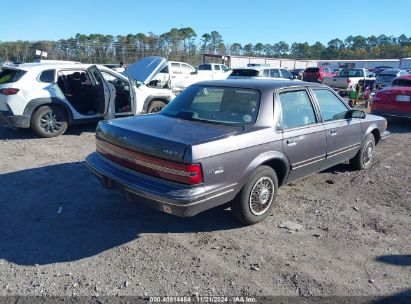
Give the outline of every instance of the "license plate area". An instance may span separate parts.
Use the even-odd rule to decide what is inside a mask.
[[[396,101],[399,102],[410,102],[411,98],[411,96],[405,95],[397,95],[396,97]]]

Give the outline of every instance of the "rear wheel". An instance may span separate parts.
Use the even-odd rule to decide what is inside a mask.
[[[271,167],[265,166],[260,166],[249,179],[240,192],[233,201],[231,207],[232,212],[235,218],[244,224],[249,225],[257,223],[266,218],[270,213],[273,207],[278,187],[278,181],[276,173]]]
[[[155,100],[151,101],[148,107],[147,112],[148,113],[157,113],[161,111],[166,105],[163,101],[159,100]]]
[[[362,145],[360,150],[357,153],[355,157],[350,160],[350,164],[353,169],[357,170],[361,170],[368,169],[372,164],[374,148],[375,148],[375,139],[373,135],[374,134],[369,134],[366,138]]]
[[[67,117],[65,111],[59,107],[53,106],[41,106],[36,110],[32,116],[31,123],[31,128],[38,136],[48,138],[59,136],[65,132],[68,126]]]

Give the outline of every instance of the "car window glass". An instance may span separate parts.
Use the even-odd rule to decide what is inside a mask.
[[[306,90],[297,91],[287,92],[280,93],[279,98],[281,106],[281,114],[280,118],[279,125],[281,129],[285,130],[308,125],[314,124],[316,123],[316,119],[314,110]]]
[[[313,91],[319,105],[320,111],[323,121],[330,121],[342,119],[346,117],[348,110],[344,103],[330,91],[326,90],[318,89],[314,89]]]
[[[250,77],[257,77],[259,76],[259,72],[258,70],[250,69],[234,69],[231,74],[230,76]]]
[[[203,122],[212,123],[236,125],[249,125],[254,123],[257,117],[261,97],[259,91],[251,89],[192,85],[186,89],[181,93],[170,103],[162,110],[161,114],[178,118]]]
[[[218,65],[214,65],[214,70],[220,70],[220,66]]]
[[[229,69],[227,66],[223,65],[221,67],[223,71],[228,71]]]
[[[270,70],[269,69],[265,69],[264,71],[263,69],[263,77],[269,77],[270,75]]]
[[[183,74],[189,74],[196,71],[195,70],[195,69],[189,65],[185,64],[181,64]]]
[[[180,65],[179,63],[171,63],[171,71],[175,74],[181,74],[181,70]]]
[[[114,76],[106,72],[102,71],[101,72],[101,73],[103,77],[106,81],[111,82],[111,83],[116,82],[117,78]]]
[[[102,79],[100,74],[96,68],[93,68],[89,69],[94,78],[94,79],[96,83],[96,85],[101,85],[103,83],[103,79]]]
[[[278,69],[271,69],[270,72],[270,77],[279,78],[281,78],[280,74]]]
[[[46,70],[40,73],[38,80],[41,82],[47,83],[51,83],[54,82],[55,76],[55,72],[54,68],[53,70]]]
[[[26,73],[26,71],[20,70],[6,69],[2,69],[4,70],[0,70],[0,84],[2,84],[16,82]]]
[[[284,69],[281,70],[282,76],[284,78],[293,78],[292,74],[288,71]]]
[[[169,73],[169,69],[168,66],[166,66],[159,72],[162,73],[167,73],[168,74]]]
[[[211,70],[211,65],[209,64],[202,64],[200,65],[199,65],[198,69],[201,70]]]

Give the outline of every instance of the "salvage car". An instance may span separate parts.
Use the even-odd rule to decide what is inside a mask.
[[[279,80],[283,79],[286,80],[290,80],[294,79],[293,75],[288,71],[286,69],[272,68],[264,66],[253,66],[255,67],[238,68],[234,68],[230,74],[227,79],[275,79]]]
[[[330,88],[320,84],[290,81],[256,80],[217,80],[199,83],[191,86],[179,95],[159,113],[128,118],[123,118],[100,122],[96,134],[96,151],[86,158],[86,162],[91,171],[100,179],[105,187],[121,192],[127,198],[168,213],[183,216],[192,216],[207,209],[230,202],[232,212],[237,219],[246,225],[260,222],[271,213],[279,186],[299,178],[349,160],[354,169],[367,169],[372,165],[375,145],[388,135],[385,118],[352,109]],[[209,94],[202,94],[205,88]]]
[[[309,82],[313,82],[322,83],[324,77],[332,77],[333,73],[331,72],[330,68],[326,67],[308,67],[303,73],[302,80]]]
[[[106,67],[88,64],[40,62],[3,67],[0,73],[0,121],[14,128],[31,128],[39,137],[53,137],[63,134],[69,125],[87,122],[91,122],[114,117],[134,115],[143,112],[157,112],[175,97],[171,90],[159,89],[152,85],[151,69],[140,69],[139,73],[133,73],[133,80]],[[133,68],[139,68],[138,62]]]
[[[408,74],[405,70],[397,69],[388,69],[383,71],[377,76],[376,81],[376,88],[379,89],[380,89],[386,86],[389,86],[393,80],[397,77],[402,76]]]
[[[371,104],[371,112],[379,115],[408,118],[411,118],[411,75],[404,75],[393,80],[392,84],[375,93],[373,100]]]
[[[156,56],[146,57],[139,61],[139,67],[134,70],[140,70],[142,65],[146,65],[145,69],[154,69],[153,79],[158,80],[158,87],[171,89],[174,93],[179,93],[190,85],[205,80],[212,80],[214,76],[209,73],[200,73],[192,66],[184,62],[168,61],[163,57]],[[128,71],[134,67],[130,66],[127,70]]]

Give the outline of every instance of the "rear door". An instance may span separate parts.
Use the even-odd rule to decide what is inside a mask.
[[[94,93],[96,97],[97,105],[96,109],[98,114],[104,114],[106,119],[113,118],[115,114],[115,91],[112,87],[111,91],[109,85],[105,81],[103,77],[98,69],[96,65],[91,65],[87,70],[90,74],[93,84]]]
[[[276,94],[275,107],[280,109],[277,121],[277,130],[281,131],[283,136],[282,143],[284,152],[289,160],[291,167],[290,174],[288,180],[292,180],[320,170],[322,161],[326,158],[326,137],[324,127],[321,123],[306,88],[299,88],[297,89],[280,91]]]
[[[361,118],[346,118],[349,110],[349,107],[332,91],[326,88],[316,88],[314,89],[310,89],[317,103],[326,135],[327,145],[326,158],[323,163],[321,170],[350,159],[355,156],[361,144]]]

